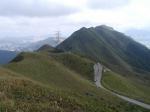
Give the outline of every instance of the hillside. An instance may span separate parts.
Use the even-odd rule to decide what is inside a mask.
[[[138,43],[129,37],[119,32],[114,30],[114,29],[104,25],[93,28],[82,28],[79,30],[73,33],[69,38],[64,41],[59,45],[56,47],[58,48],[65,51],[69,51],[84,55],[96,61],[100,61],[101,62],[112,70],[122,74],[127,73],[132,74],[130,73],[137,72],[136,76],[139,73],[146,74],[150,74],[150,50],[144,46]]]
[[[61,50],[59,50],[47,44],[44,45],[40,47],[40,48],[35,51],[40,52],[50,52],[55,53],[64,52]]]
[[[56,108],[58,112],[64,111],[63,112],[77,111],[88,112],[100,111],[115,112],[126,112],[131,111],[129,112],[140,111],[145,112],[149,111],[139,107],[126,102],[114,96],[107,92],[102,89],[96,87],[91,80],[88,80],[87,81],[88,76],[89,78],[90,79],[92,70],[88,70],[86,69],[80,70],[80,69],[88,66],[90,67],[93,62],[83,57],[77,56],[73,54],[59,53],[54,53],[42,51],[38,52],[32,53],[22,53],[14,60],[8,65],[4,67],[15,72],[21,77],[25,77],[33,81],[33,82],[37,82],[41,84],[45,87],[46,87],[50,88],[47,90],[47,88],[45,91],[49,91],[49,89],[53,91],[51,95],[49,92],[42,92],[43,90],[42,89],[40,94],[39,92],[40,91],[35,89],[37,88],[33,86],[35,93],[31,94],[31,93],[27,94],[23,94],[25,98],[29,96],[34,96],[35,100],[39,102],[32,107],[36,110],[40,111],[41,108],[37,108],[37,105],[43,106],[44,110],[51,108],[53,109],[52,112],[57,111],[55,110]],[[27,100],[23,100],[24,104],[30,106],[34,105],[33,104],[32,102],[24,102]],[[40,99],[36,99],[35,96],[39,94]],[[51,100],[51,96],[53,96],[55,100]],[[28,90],[29,92],[30,90],[31,89],[26,86]],[[41,99],[44,99],[47,95],[46,101]],[[59,100],[57,100],[61,97],[63,99]],[[50,103],[46,102],[48,101],[52,101]],[[33,99],[29,101],[34,101],[34,99]],[[76,60],[76,63],[73,62]],[[24,91],[24,88],[21,90]],[[41,97],[43,96],[44,98]]]
[[[122,94],[139,100],[145,102],[150,103],[149,95],[150,93],[150,74],[149,70],[150,64],[149,59],[150,61],[150,50],[144,46],[139,43],[138,43],[129,37],[119,32],[114,30],[113,28],[106,26],[97,26],[99,27],[91,28],[82,28],[74,33],[67,39],[57,46],[57,48],[68,52],[72,52],[78,54],[82,56],[85,56],[95,61],[96,62],[100,62],[107,67],[113,71],[113,73],[104,74],[103,83],[105,87],[120,94]],[[116,75],[113,74],[118,74]]]
[[[103,85],[107,88],[117,93],[133,98],[140,101],[145,102],[149,104],[150,104],[150,96],[149,98],[150,91],[149,86],[146,84],[140,83],[142,82],[137,81],[137,78],[134,79],[134,81],[132,77],[131,79],[129,78],[121,76],[123,75],[117,74],[111,71],[106,71],[108,72],[104,72],[102,79]],[[93,66],[95,63],[95,62],[84,57],[79,56],[71,53],[60,53],[56,54],[51,54],[56,60],[60,62],[67,67],[76,72],[80,74],[82,74],[83,77],[93,82]]]
[[[149,93],[150,95],[150,89],[148,85],[142,84],[141,83],[136,81],[129,78],[123,77],[122,75],[115,73],[111,71],[108,71],[104,73],[102,79],[102,83],[104,87],[114,92],[118,93],[122,95],[127,96],[131,98],[135,99],[139,101],[144,102],[148,104],[150,104],[150,98]]]
[[[58,53],[56,54],[51,54],[51,55],[54,59],[68,68],[81,75],[85,78],[93,82],[93,69],[94,61],[88,59],[71,53]]]
[[[14,57],[15,59],[15,55],[16,57],[18,53],[13,51],[0,50],[0,66],[2,64],[6,64],[10,62]]]
[[[0,68],[0,111],[3,112],[14,112],[19,111],[32,112],[56,112],[64,112],[77,111],[81,111],[83,110],[83,106],[78,102],[76,100],[73,96],[68,97],[68,96],[65,92],[61,91],[61,92],[55,89],[44,85],[40,83],[26,78],[21,76],[20,74],[17,74],[6,69]]]

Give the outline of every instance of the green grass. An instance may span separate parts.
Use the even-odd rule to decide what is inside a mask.
[[[42,83],[51,85],[56,86],[62,88],[68,89],[68,88],[76,90],[76,88],[78,88],[83,87],[81,86],[85,84],[83,83],[88,83],[88,81],[82,80],[82,78],[76,73],[75,72],[68,69],[60,63],[59,63],[52,58],[48,56],[37,53],[25,53],[24,55],[23,53],[25,59],[20,62],[16,63],[12,63],[8,65],[7,64],[7,69],[8,68],[18,73],[22,74],[27,77],[29,77],[32,79],[42,82]],[[63,82],[63,86],[62,84]]]
[[[86,58],[70,53],[58,53],[54,54],[51,54],[52,57],[57,61],[61,63],[67,67],[68,68],[74,71],[75,72],[79,73],[79,74],[85,78],[86,78],[93,81],[93,71],[94,73],[93,68],[94,62]]]
[[[73,70],[73,67],[77,67],[77,64],[73,65],[69,68],[67,67],[68,63],[63,63],[59,60],[50,55],[47,55],[47,53],[43,53],[23,53],[18,57],[23,57],[13,61],[13,62],[5,66],[5,70],[9,69],[9,72],[14,71],[11,73],[15,75],[9,76],[9,73],[6,73],[6,78],[0,79],[0,89],[3,94],[0,103],[0,109],[4,112],[7,110],[11,112],[19,110],[21,111],[44,112],[89,112],[134,112],[140,111],[141,112],[148,112],[148,110],[142,108],[126,102],[122,100],[99,88],[96,88],[94,84],[90,81],[83,77],[81,73],[86,73],[86,70],[81,71],[77,68]],[[80,58],[78,57],[70,58],[70,63],[75,62],[71,59]],[[79,59],[86,63],[88,61],[85,59]],[[0,72],[0,74],[4,74],[1,76],[5,76],[5,72]],[[4,102],[3,98],[6,98],[6,101]],[[87,76],[91,76],[88,73]],[[71,56],[73,55],[68,55]]]
[[[60,92],[52,89],[53,88],[49,88],[38,83],[24,78],[18,77],[11,77],[11,74],[8,78],[8,76],[7,72],[5,78],[0,76],[0,112],[17,112],[15,111],[24,112],[50,112],[69,112],[74,110],[77,111],[82,111],[83,109],[82,105],[81,105],[72,97],[68,97],[67,95],[63,94],[63,91],[60,95]],[[4,71],[3,74],[4,75],[5,75]],[[1,70],[0,72],[1,74]]]
[[[105,87],[113,91],[126,96],[133,98],[146,103],[150,104],[150,87],[147,85],[142,84],[139,82],[131,80],[126,77],[124,77],[113,72],[109,71],[107,71],[107,72],[103,74],[102,83],[104,86]]]

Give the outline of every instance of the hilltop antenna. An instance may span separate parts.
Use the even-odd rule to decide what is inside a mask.
[[[56,31],[56,43],[58,44],[60,41],[60,31]]]

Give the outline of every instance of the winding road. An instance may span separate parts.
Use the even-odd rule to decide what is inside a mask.
[[[124,100],[137,105],[147,109],[150,109],[150,105],[148,104],[146,104],[142,102],[129,98],[125,96],[123,96],[114,92],[111,91],[102,86],[101,80],[100,82],[100,87],[106,91],[107,91],[116,96]]]
[[[125,96],[121,95],[109,90],[103,86],[101,82],[102,82],[102,78],[103,72],[102,73],[103,69],[103,66],[99,63],[97,63],[93,66],[94,70],[94,79],[96,86],[101,88],[105,90],[106,91],[107,91],[116,96],[124,100],[137,105],[147,109],[150,109],[150,105],[148,104],[146,104],[142,102],[135,100]]]

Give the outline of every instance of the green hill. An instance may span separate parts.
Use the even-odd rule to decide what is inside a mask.
[[[0,85],[1,85],[0,89],[6,93],[10,99],[11,103],[10,105],[3,104],[1,99],[1,109],[5,109],[9,107],[10,111],[12,112],[11,108],[12,109],[22,111],[42,112],[40,111],[49,112],[47,111],[56,112],[102,112],[130,112],[140,111],[143,112],[147,112],[149,111],[140,107],[133,105],[122,100],[99,88],[94,85],[91,80],[86,79],[91,79],[92,69],[88,70],[84,68],[89,67],[91,69],[93,62],[83,57],[68,53],[56,53],[41,51],[40,52],[28,53],[22,53],[15,59],[9,64],[4,67],[16,73],[17,73],[17,78],[14,76],[9,79],[5,78],[6,82],[2,80],[2,83],[0,80]],[[4,89],[3,86],[6,86],[7,89]],[[81,67],[85,69],[81,70]]]
[[[42,51],[43,52],[44,51],[56,53],[58,52],[62,52],[62,51],[55,48],[51,46],[46,44],[46,45],[41,46],[37,51],[39,52]]]
[[[125,35],[122,33],[116,31],[109,27],[105,26],[102,26],[104,25],[93,28],[82,28],[74,33],[67,39],[64,41],[59,45],[56,47],[58,48],[65,51],[69,51],[84,55],[96,61],[99,61],[105,65],[109,68],[119,73],[124,74],[128,72],[129,74],[135,72],[145,74],[150,74],[150,50],[144,46],[138,43],[129,37]]]
[[[94,28],[93,27],[89,28],[82,28],[79,30],[75,32],[68,38],[59,45],[56,47],[67,52],[73,52],[73,53],[88,57],[96,62],[100,62],[105,66],[118,75],[106,75],[106,77],[104,73],[104,85],[108,88],[124,95],[132,97],[145,102],[150,103],[149,95],[150,93],[150,61],[150,50],[144,46],[125,35],[124,34],[114,30],[113,28],[106,26],[102,25]],[[116,85],[119,85],[122,84],[120,87]],[[128,88],[125,87],[129,84]],[[113,86],[113,82],[115,82],[114,84]]]
[[[143,83],[143,80],[142,83],[140,79],[140,82],[137,77],[133,77],[131,78],[123,76],[119,74],[119,75],[113,72],[109,71],[105,72],[104,72],[103,76],[103,80],[102,81],[104,86],[109,89],[120,94],[133,98],[140,101],[145,102],[149,104],[150,104],[150,96],[149,98],[150,91],[149,91],[150,89],[148,84]],[[71,53],[60,53],[58,54],[54,54],[50,56],[52,56],[58,61],[65,65],[65,66],[78,73],[85,77],[87,79],[93,81],[93,66],[95,62],[92,61],[84,57],[79,56]]]

